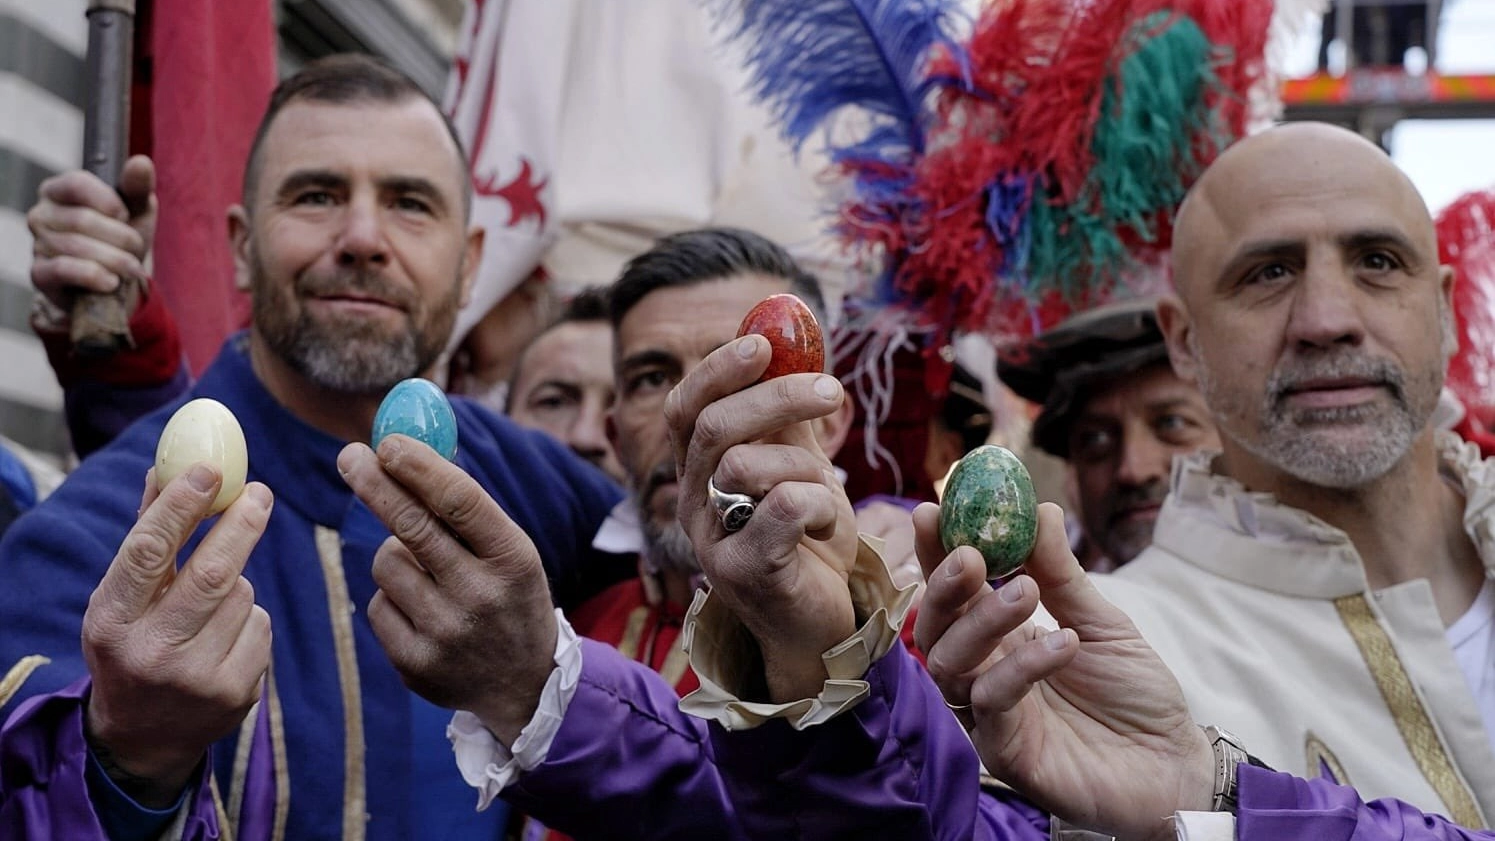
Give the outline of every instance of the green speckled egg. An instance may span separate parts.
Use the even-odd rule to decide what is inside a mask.
[[[977,548],[985,560],[989,580],[1005,576],[1023,564],[1034,546],[1037,526],[1036,499],[1029,472],[1011,451],[997,445],[984,445],[971,451],[955,466],[946,483],[940,505],[939,533],[947,553],[962,544]]]

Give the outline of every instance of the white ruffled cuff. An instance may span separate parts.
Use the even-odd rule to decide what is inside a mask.
[[[1227,812],[1180,811],[1175,813],[1175,825],[1178,841],[1235,841],[1235,816]]]
[[[697,592],[682,629],[683,643],[701,687],[680,700],[680,709],[689,714],[720,723],[727,731],[752,729],[773,718],[784,718],[797,730],[820,724],[854,707],[870,693],[870,685],[864,678],[870,666],[890,649],[898,637],[921,583],[897,588],[879,551],[881,541],[862,535],[848,583],[856,615],[868,617],[852,635],[821,655],[829,677],[816,697],[780,704],[744,701],[739,696],[752,677],[750,670],[762,668],[755,640],[739,620],[708,592]]]
[[[554,658],[555,666],[545,684],[535,715],[522,730],[511,749],[501,744],[474,713],[460,710],[455,712],[447,729],[447,737],[452,743],[457,765],[465,781],[479,790],[478,811],[486,810],[496,796],[523,772],[531,770],[545,761],[577,686],[582,668],[581,640],[557,608],[558,631]]]

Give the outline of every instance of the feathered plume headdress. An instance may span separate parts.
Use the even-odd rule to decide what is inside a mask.
[[[1435,219],[1441,264],[1452,266],[1455,280],[1453,309],[1457,322],[1459,348],[1449,363],[1446,384],[1459,398],[1469,416],[1468,420],[1488,439],[1495,435],[1495,188],[1465,193],[1442,210]]]
[[[872,369],[903,341],[922,338],[931,391],[942,394],[950,359],[941,353],[958,333],[983,333],[999,343],[1033,334],[1073,311],[1131,293],[1146,277],[1160,278],[1174,210],[1195,177],[1277,99],[1266,56],[1274,9],[1272,0],[992,0],[971,20],[956,0],[710,0],[747,49],[756,93],[774,109],[788,138],[797,146],[824,129],[839,192],[835,231],[876,269],[868,288],[854,291],[852,328],[874,336],[861,344],[862,370]],[[1277,11],[1279,20],[1306,18],[1315,1],[1298,0]]]

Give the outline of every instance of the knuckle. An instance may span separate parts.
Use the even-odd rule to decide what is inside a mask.
[[[673,428],[679,425],[683,413],[682,396],[678,385],[667,393],[664,403],[663,415],[668,425]]]
[[[958,672],[949,661],[948,652],[936,645],[932,650],[926,649],[926,667],[932,678],[942,686]]]
[[[714,449],[720,446],[725,440],[728,429],[727,421],[716,407],[710,407],[702,412],[697,419],[695,425],[695,437],[697,445],[709,449]]]
[[[773,397],[776,402],[782,404],[791,404],[799,399],[799,391],[796,387],[796,378],[780,377],[771,381],[773,388]]]
[[[199,591],[208,596],[223,594],[227,597],[237,596],[237,592],[230,589],[235,587],[236,581],[241,579],[233,565],[229,560],[216,553],[195,556],[190,563],[192,570],[191,578]]]
[[[132,580],[139,580],[141,568],[151,569],[161,566],[167,558],[174,554],[174,544],[168,537],[155,529],[147,527],[139,527],[127,535],[121,546],[117,559]]]
[[[751,474],[750,456],[739,447],[732,447],[727,450],[720,459],[716,473],[719,478],[717,483],[720,490],[734,492],[751,492],[747,490],[738,490],[747,488],[746,477]]]
[[[436,501],[436,507],[449,521],[461,523],[475,523],[481,520],[480,515],[487,499],[486,495],[478,491],[477,486],[463,483],[447,485],[443,487]]]
[[[95,612],[96,602],[91,598],[88,610],[85,614],[82,625],[81,636],[83,648],[101,652],[113,651],[118,640],[118,626],[99,617]]]
[[[391,534],[398,536],[407,547],[416,547],[429,544],[434,536],[434,525],[430,513],[417,506],[405,504],[399,507],[390,518]]]

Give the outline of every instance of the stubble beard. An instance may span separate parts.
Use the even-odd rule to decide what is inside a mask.
[[[700,573],[700,566],[692,543],[676,517],[663,524],[656,522],[648,504],[654,492],[659,486],[675,479],[674,463],[658,464],[646,479],[642,488],[634,492],[633,498],[644,540],[643,556],[647,568],[660,573],[668,572],[694,575]]]
[[[1363,487],[1389,473],[1405,456],[1431,416],[1442,382],[1438,372],[1423,373],[1410,382],[1401,369],[1390,361],[1344,351],[1312,358],[1297,357],[1281,360],[1271,374],[1262,402],[1255,408],[1229,393],[1212,376],[1195,345],[1200,390],[1216,418],[1261,418],[1257,437],[1248,440],[1222,422],[1220,431],[1253,455],[1304,483],[1320,487],[1349,490]],[[1318,408],[1293,408],[1286,399],[1294,383],[1333,377],[1363,378],[1382,386],[1388,398],[1353,406]]]

